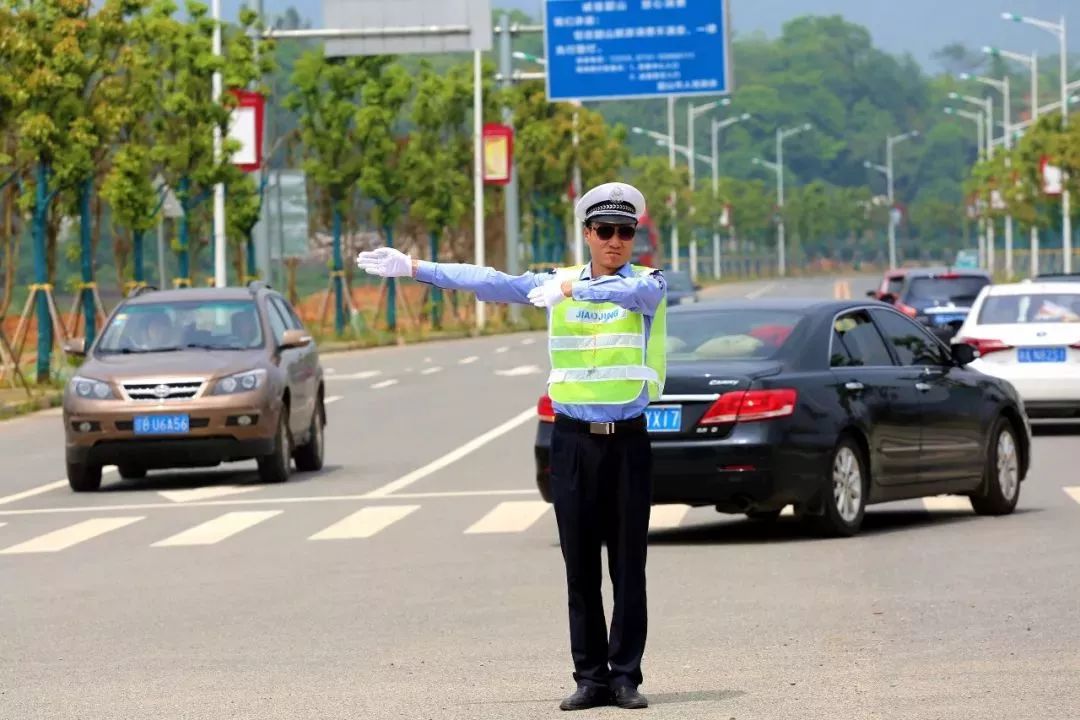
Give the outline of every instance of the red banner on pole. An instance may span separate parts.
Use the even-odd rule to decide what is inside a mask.
[[[232,110],[228,137],[241,142],[241,147],[232,157],[232,163],[247,173],[261,168],[265,99],[260,93],[239,89],[234,89],[229,91],[236,98],[237,106]]]
[[[505,125],[490,123],[484,126],[482,135],[483,141],[483,177],[485,184],[498,185],[505,185],[510,182],[513,163],[513,129]]]

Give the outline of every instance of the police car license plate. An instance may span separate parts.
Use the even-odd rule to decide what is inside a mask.
[[[646,408],[645,413],[647,424],[648,432],[677,432],[681,431],[682,409],[681,405],[664,405],[662,406],[650,406]]]
[[[190,428],[189,416],[185,414],[177,415],[163,415],[135,416],[133,424],[134,434],[185,434],[189,432]]]

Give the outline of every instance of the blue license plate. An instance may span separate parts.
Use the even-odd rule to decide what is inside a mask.
[[[681,429],[682,419],[681,412],[682,408],[678,405],[672,405],[670,406],[651,406],[647,408],[645,412],[647,423],[647,428],[649,432],[679,432]]]
[[[965,315],[955,314],[939,314],[933,316],[934,322],[939,325],[946,325],[953,322],[961,322],[965,319]]]
[[[161,415],[139,416],[134,417],[133,429],[135,434],[185,434],[189,432],[190,428],[189,416],[185,414],[179,415]]]
[[[1049,347],[1045,348],[1018,348],[1018,361],[1026,363],[1062,363],[1066,361],[1067,357],[1065,348],[1061,347]]]

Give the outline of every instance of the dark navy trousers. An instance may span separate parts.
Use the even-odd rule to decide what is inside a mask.
[[[647,636],[646,555],[652,492],[651,481],[652,457],[650,441],[643,416],[618,425],[613,435],[591,434],[587,424],[559,416],[556,420],[551,441],[551,487],[567,581],[571,652],[575,670],[573,676],[579,685],[609,686],[624,685],[636,687],[642,683],[641,667]],[[613,612],[609,636],[602,600],[602,544],[607,548],[608,570],[613,589]]]

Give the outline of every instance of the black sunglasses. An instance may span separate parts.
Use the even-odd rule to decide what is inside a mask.
[[[636,234],[636,227],[631,225],[623,225],[600,224],[592,226],[598,237],[603,240],[611,240],[617,232],[619,239],[625,241],[632,240]]]

